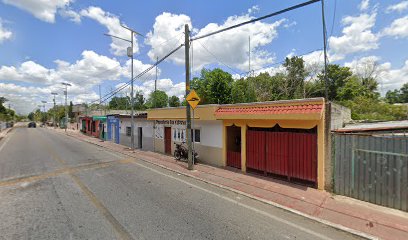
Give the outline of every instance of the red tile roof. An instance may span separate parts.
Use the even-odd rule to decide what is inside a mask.
[[[243,114],[247,115],[254,114],[304,114],[317,113],[321,113],[323,106],[322,104],[305,104],[301,105],[277,106],[263,106],[255,107],[257,106],[245,107],[220,107],[215,113],[216,116],[225,115],[234,115]]]

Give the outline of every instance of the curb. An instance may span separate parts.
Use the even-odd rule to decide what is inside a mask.
[[[15,127],[10,127],[12,128],[6,128],[4,131],[0,132],[0,140],[4,139],[8,134],[10,131],[11,133],[11,130]]]
[[[339,224],[333,223],[329,221],[306,214],[297,210],[292,209],[283,205],[254,196],[236,189],[229,187],[216,183],[185,173],[179,171],[160,164],[159,163],[155,163],[145,159],[133,156],[130,154],[125,152],[125,153],[115,150],[109,148],[87,140],[83,139],[78,139],[74,136],[68,133],[64,134],[70,137],[73,137],[78,140],[86,142],[102,148],[108,149],[111,151],[125,155],[133,158],[134,159],[142,161],[162,168],[181,175],[192,178],[199,181],[236,193],[257,201],[276,207],[281,209],[301,216],[306,218],[326,225],[342,231],[350,233],[356,236],[362,237],[367,239],[376,240],[381,239],[374,236],[360,231],[349,228]]]

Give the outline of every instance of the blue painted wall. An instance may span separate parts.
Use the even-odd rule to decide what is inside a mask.
[[[118,118],[114,116],[107,116],[107,139],[108,141],[112,141],[118,144],[119,144],[120,140],[120,136],[119,132],[120,122]],[[112,132],[115,132],[115,139],[112,139],[113,135]]]

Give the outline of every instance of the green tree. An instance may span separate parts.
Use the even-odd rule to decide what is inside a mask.
[[[244,103],[255,102],[256,100],[256,96],[254,88],[250,83],[248,79],[240,79],[238,80],[237,80],[233,83],[231,91],[231,95],[232,103]]]
[[[305,94],[304,91],[304,82],[307,75],[308,75],[304,65],[304,61],[302,57],[294,56],[290,58],[287,57],[283,65],[286,69],[286,95],[289,99],[302,98],[303,98]]]
[[[139,92],[136,92],[135,99],[134,98],[135,109],[138,110],[145,110],[146,108],[145,103],[146,105],[145,99],[141,91],[137,91]]]
[[[128,97],[118,97],[114,96],[108,103],[109,109],[121,110],[125,110],[130,108],[130,98]]]
[[[231,74],[220,69],[216,68],[211,71],[206,69],[202,69],[200,78],[194,78],[191,83],[191,88],[196,90],[198,95],[200,96],[201,102],[203,104],[224,104],[231,103],[231,95],[232,85],[234,81]]]
[[[74,117],[73,108],[73,104],[71,100],[68,108],[68,117],[71,119],[75,118]]]
[[[408,103],[408,83],[406,83],[401,87],[400,92],[400,101],[403,103]]]
[[[154,91],[149,95],[149,98],[147,104],[149,108],[160,108],[167,107],[168,102],[168,98],[167,94],[164,91],[158,90]]]
[[[272,101],[277,100],[286,99],[287,97],[285,93],[286,80],[284,74],[280,73],[271,76],[266,72],[258,75],[254,77],[248,77],[249,86],[253,89],[256,94],[256,101]]]
[[[2,113],[6,114],[7,108],[6,110],[6,106],[5,108],[3,104],[8,100],[4,97],[0,97],[0,113]]]
[[[400,103],[401,101],[401,95],[399,90],[396,89],[392,91],[391,90],[387,91],[385,97],[386,102],[391,103],[389,104]]]
[[[172,107],[178,107],[182,104],[180,104],[180,99],[176,96],[171,96],[169,99],[169,106]]]
[[[353,74],[349,67],[342,67],[336,64],[329,64],[327,69],[328,89],[328,94],[329,100],[338,100],[338,92],[340,88],[344,87],[345,84],[348,78],[350,78]],[[322,96],[324,96],[324,84],[325,82],[323,70],[322,71],[318,76],[319,81],[320,80],[319,86],[323,86],[323,89],[319,88],[320,93],[317,95]]]
[[[64,106],[56,105],[56,106],[48,110],[47,114],[48,118],[48,120],[52,120],[55,113],[55,119],[57,123],[63,118],[65,117],[65,108]],[[38,115],[36,111],[34,116]],[[39,121],[35,118],[37,117],[34,117],[36,121]]]
[[[404,106],[393,105],[391,104],[378,101],[378,99],[366,97],[366,96],[361,95],[354,98],[354,100],[347,100],[342,102],[342,106],[343,105],[350,108],[352,112],[352,119],[357,120],[380,120],[385,121],[398,120],[402,120],[407,119],[406,107]]]
[[[34,121],[34,112],[30,112],[27,117],[30,121]]]

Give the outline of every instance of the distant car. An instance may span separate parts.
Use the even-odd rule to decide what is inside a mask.
[[[31,122],[28,124],[28,128],[36,128],[36,123],[35,122]]]

